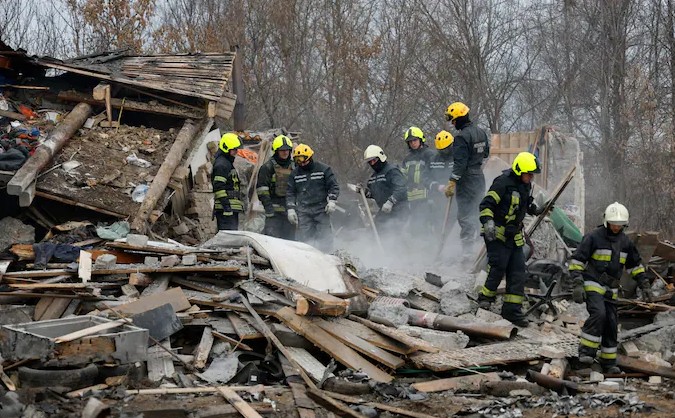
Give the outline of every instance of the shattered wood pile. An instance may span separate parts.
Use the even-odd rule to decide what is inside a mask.
[[[575,358],[581,320],[566,300],[556,299],[557,315],[543,308],[541,325],[518,329],[488,310],[453,317],[441,313],[441,277],[431,274],[411,287],[410,298],[402,299],[387,296],[380,289],[365,286],[336,259],[306,246],[247,232],[222,233],[198,248],[149,240],[146,236],[130,234],[116,241],[86,237],[80,224],[79,229],[63,226],[60,233],[71,236],[78,263],[54,263],[43,255],[49,246],[13,245],[12,252],[26,260],[3,263],[0,345],[4,362],[2,380],[9,390],[58,385],[65,397],[52,400],[61,409],[106,407],[117,413],[170,410],[176,403],[148,405],[148,400],[160,395],[183,394],[199,398],[219,396],[246,417],[261,414],[323,416],[327,409],[340,415],[361,416],[372,408],[403,416],[422,417],[434,416],[434,408],[421,405],[413,409],[381,402],[376,394],[422,400],[439,391],[480,392],[497,397],[524,394],[617,392],[622,389],[607,375],[597,384],[598,374],[593,370],[570,372],[568,359]],[[650,325],[623,333],[620,364],[635,376],[675,377],[666,360],[646,351],[650,333],[668,330],[675,339],[675,320],[666,316],[662,326]],[[538,365],[527,373],[528,382],[517,382],[495,372],[511,365],[513,371],[528,363]],[[401,370],[418,369],[426,377],[403,384]],[[133,397],[126,405],[112,401],[119,393]],[[71,247],[55,245],[54,254],[61,254]],[[217,416],[207,407],[199,417]],[[657,304],[651,308],[670,309],[669,305]],[[665,289],[661,301],[672,295]],[[623,301],[634,309],[636,302]],[[3,406],[11,400],[0,398]],[[282,260],[277,251],[286,251]]]

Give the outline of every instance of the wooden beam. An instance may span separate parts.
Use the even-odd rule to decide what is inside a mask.
[[[301,284],[289,281],[281,281],[273,278],[263,273],[255,273],[255,278],[273,286],[297,293],[305,298],[310,300],[319,305],[320,311],[326,315],[338,316],[343,315],[347,312],[349,305],[349,301],[332,295],[326,292],[317,291]]]
[[[158,103],[149,104],[144,102],[125,99],[123,106],[125,111],[131,111],[171,116],[186,119],[200,119],[206,115],[204,111],[175,106],[171,106]],[[106,103],[101,99],[97,99],[89,95],[73,91],[62,91],[55,97],[61,101],[76,102],[81,102],[88,103],[92,105],[102,105]],[[110,98],[110,105],[117,109],[122,108],[122,100],[117,98]]]
[[[199,344],[195,350],[194,367],[201,370],[205,368],[208,357],[213,345],[214,339],[211,327],[204,327],[201,339]]]
[[[107,209],[97,207],[82,203],[72,199],[52,194],[43,190],[36,190],[36,196],[42,197],[47,199],[56,201],[62,203],[83,208],[97,212],[102,214],[111,216],[119,218],[126,218],[130,215],[112,211]]]
[[[75,132],[81,127],[92,112],[92,108],[89,104],[83,103],[79,103],[51,132],[45,141],[16,173],[7,185],[7,192],[11,195],[18,196],[25,190],[36,180],[40,172],[64,146]]]
[[[0,117],[5,117],[16,120],[20,121],[24,121],[27,119],[26,118],[23,114],[5,110],[0,110]]]
[[[180,163],[191,142],[195,139],[196,133],[200,132],[200,128],[190,120],[187,120],[178,134],[168,153],[166,158],[155,175],[153,180],[140,207],[131,224],[131,228],[136,231],[143,233],[148,230],[147,226],[148,218],[158,201],[169,184],[171,176]]]
[[[376,323],[369,320],[351,315],[350,319],[355,320],[365,325],[370,328],[390,337],[418,351],[424,351],[430,353],[436,353],[440,351],[438,348],[419,338],[413,337],[395,328]]]
[[[361,370],[367,374],[373,380],[387,383],[393,380],[392,376],[384,372],[365,359],[353,349],[345,345],[320,327],[314,324],[308,319],[298,315],[289,306],[278,310],[275,316],[290,328],[299,334],[305,337],[341,363],[355,370]]]
[[[53,340],[56,344],[73,341],[80,338],[98,333],[98,332],[107,330],[119,327],[125,325],[128,321],[119,319],[115,321],[107,322],[102,323],[55,338]]]
[[[241,413],[241,415],[247,418],[261,418],[263,417],[259,414],[247,403],[233,390],[228,387],[224,386],[220,386],[216,388],[220,394],[236,409]]]

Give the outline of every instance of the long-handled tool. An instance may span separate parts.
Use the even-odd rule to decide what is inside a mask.
[[[448,236],[452,228],[449,224],[449,220],[452,202],[453,200],[453,196],[449,196],[445,211],[444,221],[441,234],[441,240],[438,246],[438,250],[434,260],[438,260],[441,254]]]
[[[362,187],[359,191],[363,203],[371,226],[377,243],[380,249],[384,254],[384,250],[374,221],[366,196]]]

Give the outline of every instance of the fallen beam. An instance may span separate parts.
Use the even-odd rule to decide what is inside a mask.
[[[263,417],[259,414],[246,402],[233,390],[225,386],[217,387],[218,392],[243,416],[247,418],[261,418]]]
[[[188,119],[189,118],[198,119],[203,117],[205,112],[201,112],[191,109],[187,109],[176,106],[170,106],[159,103],[155,103],[151,104],[142,102],[125,99],[123,104],[121,99],[115,98],[110,98],[110,105],[118,110],[123,107],[124,111],[133,111],[171,116]],[[63,101],[88,103],[94,105],[106,105],[105,99],[99,100],[89,95],[73,91],[61,91],[57,96],[58,99]]]
[[[18,196],[27,189],[37,178],[40,172],[53,158],[63,147],[77,130],[82,127],[85,122],[92,112],[92,108],[89,104],[83,103],[79,103],[53,130],[43,144],[36,149],[35,152],[17,172],[7,185],[7,192],[11,195]]]
[[[175,170],[181,162],[184,155],[197,133],[201,131],[200,127],[187,119],[167,154],[166,158],[155,175],[155,176],[140,207],[131,224],[131,228],[136,231],[143,233],[148,230],[147,226],[148,218],[167,187]]]
[[[617,355],[617,362],[619,367],[651,375],[657,375],[670,378],[675,380],[675,370],[663,366],[659,366],[649,362],[635,358],[633,358],[623,355]]]
[[[409,324],[444,331],[461,331],[469,336],[505,340],[511,339],[517,335],[518,329],[514,326],[506,326],[492,325],[488,323],[476,322],[454,318],[449,316],[413,309],[408,309],[409,319]]]
[[[327,292],[317,291],[301,284],[289,281],[282,281],[262,273],[256,273],[254,278],[268,284],[282,289],[296,293],[313,302],[317,305],[321,313],[325,315],[338,316],[344,315],[347,311],[349,307],[349,300],[336,297]]]

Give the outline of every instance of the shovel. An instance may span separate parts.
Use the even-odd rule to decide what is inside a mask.
[[[367,214],[369,222],[371,226],[378,246],[384,254],[384,251],[377,229],[375,225],[373,217],[366,197],[362,187],[359,192]],[[357,188],[356,185],[348,184],[348,188],[353,191],[356,191]]]
[[[441,236],[441,240],[438,246],[438,250],[434,260],[437,261],[441,254],[448,236],[452,228],[449,225],[449,218],[452,202],[454,196],[450,196],[447,203],[446,207],[444,221]]]

